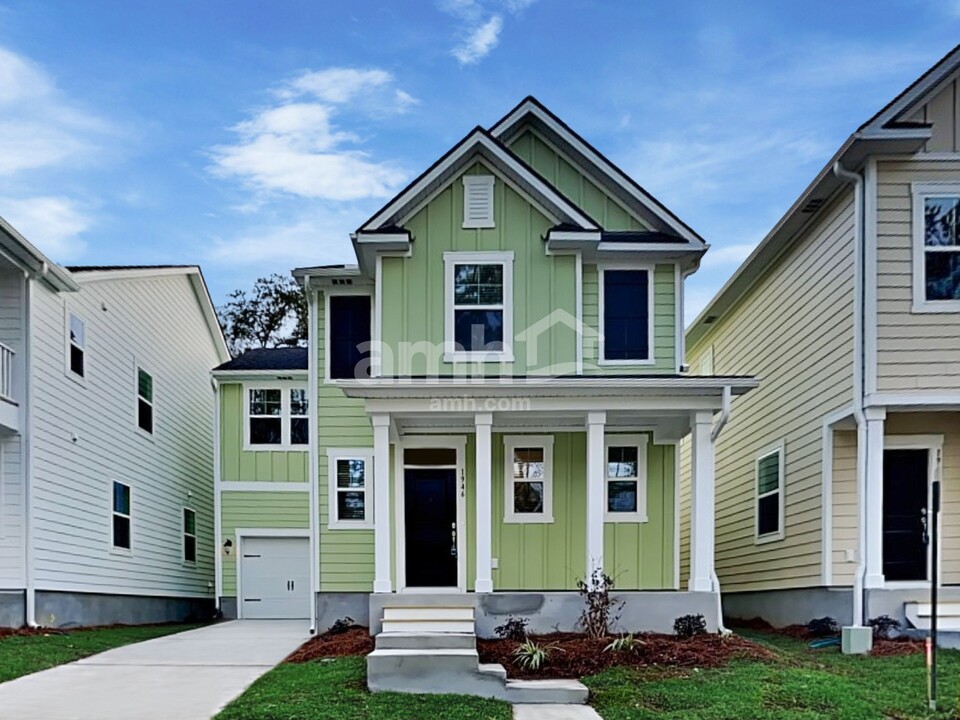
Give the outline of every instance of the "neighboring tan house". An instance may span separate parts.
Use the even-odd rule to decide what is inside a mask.
[[[194,266],[118,267],[62,267],[50,261],[4,221],[0,220],[0,626],[31,624],[54,626],[154,622],[196,617],[213,612],[213,421],[209,367],[229,357],[200,269]]]
[[[626,606],[620,625],[630,630],[671,630],[675,617],[698,612],[716,629],[719,606],[713,570],[713,432],[716,414],[757,383],[748,377],[693,377],[683,374],[683,279],[697,268],[706,246],[695,233],[538,102],[529,97],[490,129],[475,128],[352,235],[357,264],[301,268],[293,273],[307,291],[310,317],[309,353],[257,351],[217,368],[220,422],[218,475],[220,602],[226,616],[253,617],[309,617],[321,631],[345,614],[381,633],[396,616],[433,623],[464,611],[484,636],[510,615],[528,617],[534,630],[573,629],[582,607],[576,582],[601,569],[612,577]],[[692,430],[696,437],[695,543],[693,567],[681,577],[676,443]]]
[[[708,375],[746,373],[760,377],[760,389],[737,402],[732,423],[717,445],[717,567],[727,615],[738,618],[762,617],[779,626],[828,615],[856,625],[885,613],[924,627],[931,574],[925,529],[933,480],[943,480],[941,576],[947,599],[960,600],[960,478],[960,53],[958,47],[861,127],[845,143],[686,332],[692,371]],[[960,631],[960,615],[946,623]]]

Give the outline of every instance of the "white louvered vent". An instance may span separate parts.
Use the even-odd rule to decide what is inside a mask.
[[[464,193],[464,205],[463,228],[494,228],[494,176],[467,175],[463,177]]]

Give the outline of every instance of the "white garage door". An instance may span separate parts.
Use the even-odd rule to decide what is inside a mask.
[[[241,617],[245,619],[277,619],[310,618],[310,605],[309,542],[307,538],[251,537],[242,539],[241,558]]]

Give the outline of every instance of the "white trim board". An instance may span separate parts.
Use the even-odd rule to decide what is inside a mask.
[[[219,485],[219,492],[310,492],[310,482],[270,482],[248,481],[221,481]]]

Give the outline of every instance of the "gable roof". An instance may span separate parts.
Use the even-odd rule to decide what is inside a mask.
[[[701,247],[705,245],[703,238],[682,221],[676,215],[533,96],[528,96],[490,128],[491,134],[506,143],[522,131],[524,125],[531,125],[553,142],[563,147],[564,151],[574,159],[580,168],[639,215],[659,230],[672,233],[686,241]]]
[[[232,372],[282,370],[304,371],[308,369],[308,349],[304,347],[282,347],[278,348],[255,348],[249,349],[239,356],[214,368],[214,372]]]
[[[807,227],[819,217],[820,211],[842,189],[849,185],[837,176],[838,169],[858,170],[869,156],[879,154],[907,154],[917,152],[932,135],[932,125],[902,121],[904,117],[938,91],[939,87],[960,68],[960,45],[958,45],[849,136],[798,198],[690,325],[686,332],[687,346],[692,347],[709,332],[711,326],[743,297],[763,273],[802,236]]]

